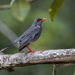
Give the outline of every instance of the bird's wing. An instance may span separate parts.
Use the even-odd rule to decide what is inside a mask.
[[[25,48],[26,45],[38,34],[39,30],[39,28],[35,28],[33,29],[22,37],[20,41],[20,45],[19,50],[20,51],[24,48]]]

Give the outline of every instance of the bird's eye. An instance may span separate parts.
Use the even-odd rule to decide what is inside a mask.
[[[38,18],[37,21],[39,22],[41,19]]]

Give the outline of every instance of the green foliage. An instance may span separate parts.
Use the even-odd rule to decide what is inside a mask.
[[[54,0],[50,6],[49,11],[49,12],[50,15],[52,22],[54,18],[59,10],[61,6],[64,1],[65,0]]]
[[[30,4],[25,0],[15,0],[12,4],[11,2],[11,7],[12,13],[14,16],[16,18],[20,21],[24,21],[24,20],[27,16],[30,10]]]

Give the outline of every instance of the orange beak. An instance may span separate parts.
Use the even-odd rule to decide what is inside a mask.
[[[44,18],[40,21],[42,21],[46,20],[46,18]]]

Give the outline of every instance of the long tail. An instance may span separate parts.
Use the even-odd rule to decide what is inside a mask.
[[[12,43],[8,45],[2,49],[0,51],[1,53],[3,51],[14,44],[15,44],[13,41]]]

